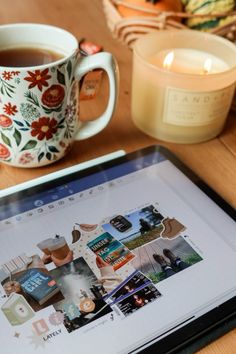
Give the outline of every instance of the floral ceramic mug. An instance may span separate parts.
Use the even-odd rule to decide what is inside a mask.
[[[94,135],[104,129],[113,115],[116,104],[118,91],[117,84],[118,68],[115,60],[111,54],[105,52],[86,57],[79,57],[78,48],[78,42],[72,34],[62,29],[52,26],[37,24],[25,24],[12,24],[0,26],[0,51],[10,48],[29,47],[49,49],[61,54],[60,58],[47,64],[32,66],[13,67],[6,65],[0,67],[0,161],[17,167],[37,167],[52,163],[65,155],[74,140],[82,140]],[[87,122],[79,122],[78,117],[79,108],[78,81],[89,71],[98,68],[105,70],[108,76],[109,84],[109,99],[104,113],[95,120]]]

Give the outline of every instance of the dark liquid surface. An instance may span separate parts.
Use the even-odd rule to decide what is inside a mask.
[[[9,67],[22,67],[37,66],[53,62],[63,58],[63,55],[60,53],[42,48],[19,47],[21,48],[15,48],[0,50],[0,66]]]

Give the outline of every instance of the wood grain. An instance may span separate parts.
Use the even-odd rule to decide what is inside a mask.
[[[122,44],[115,40],[108,29],[100,0],[87,1],[81,0],[18,0],[10,1],[0,0],[0,23],[27,22],[45,23],[59,26],[70,31],[79,39],[84,37],[89,40],[102,45],[106,51],[112,52],[117,59],[120,71],[120,89],[118,106],[115,114],[110,124],[98,135],[85,141],[75,142],[71,151],[65,158],[49,166],[33,169],[17,169],[0,163],[0,189],[8,187],[87,160],[120,149],[124,149],[128,152],[153,144],[162,144],[169,148],[224,198],[236,208],[236,125],[235,114],[232,113],[228,120],[225,128],[220,137],[205,143],[190,145],[170,144],[153,139],[144,134],[135,127],[131,119],[130,108],[131,77],[132,71],[132,52]],[[233,354],[236,350],[236,329],[213,343],[199,352],[201,354]],[[105,78],[102,89],[98,98],[93,102],[81,103],[82,120],[97,116],[104,108],[106,101],[107,83]]]
[[[236,329],[234,329],[212,343],[203,348],[202,350],[198,351],[198,354],[235,354],[236,342]]]

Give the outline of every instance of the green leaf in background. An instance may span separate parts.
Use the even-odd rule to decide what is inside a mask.
[[[58,153],[60,151],[54,146],[49,146],[48,148],[50,152],[54,153]]]
[[[37,107],[41,107],[40,106],[38,99],[36,95],[30,91],[27,91],[24,95],[30,103],[31,103],[37,106]]]
[[[28,150],[32,149],[37,145],[37,141],[33,140],[29,140],[26,144],[21,150],[21,151],[26,150]]]
[[[11,147],[11,143],[9,138],[4,134],[1,132],[1,138],[3,142],[7,145]]]
[[[59,121],[58,125],[62,125],[60,124],[64,123],[66,117],[65,116]]]
[[[52,156],[53,155],[49,152],[46,153],[46,158],[49,160],[51,160]]]
[[[1,77],[0,80],[0,90],[3,96],[4,95],[6,94],[8,97],[12,97],[11,93],[14,93],[15,91],[15,86],[14,86],[10,84],[6,81],[4,81]]]
[[[70,60],[67,65],[67,70],[69,78],[70,79],[71,78],[72,70],[72,64]]]
[[[62,108],[62,105],[59,106],[54,108],[48,108],[44,106],[41,107],[44,109],[44,110],[46,114],[49,114],[53,112],[60,112]]]
[[[57,71],[57,79],[60,84],[65,85],[65,77],[63,73],[61,73],[58,69]]]
[[[39,163],[44,156],[44,152],[41,152],[38,156],[38,161]]]
[[[15,139],[17,146],[19,146],[21,142],[22,137],[20,132],[16,129],[15,130],[13,136]]]
[[[21,127],[24,127],[24,124],[22,122],[15,120],[14,121],[15,123]]]

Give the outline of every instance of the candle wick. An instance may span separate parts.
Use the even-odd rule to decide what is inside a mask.
[[[168,69],[166,70],[170,70],[171,67],[174,59],[174,52],[172,51],[168,53],[165,57],[163,63],[163,68]]]
[[[203,74],[207,75],[211,71],[212,65],[212,60],[209,58],[208,57],[205,61],[205,62],[203,66]]]

